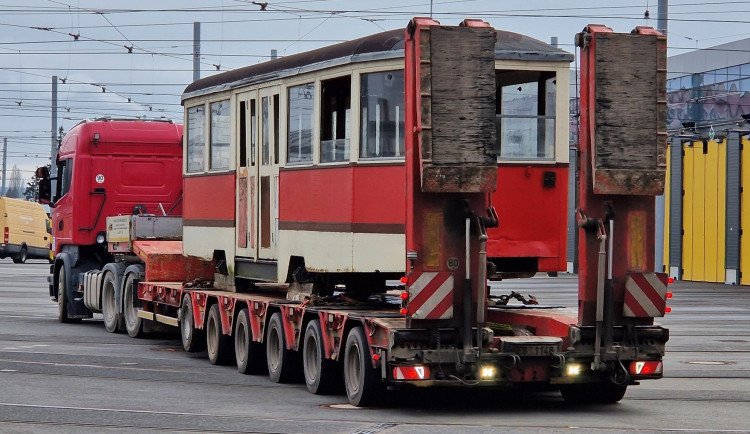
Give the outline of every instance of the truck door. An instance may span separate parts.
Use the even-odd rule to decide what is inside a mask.
[[[257,241],[256,212],[258,173],[257,156],[258,130],[258,100],[256,91],[239,94],[236,101],[237,117],[238,156],[237,183],[237,221],[236,230],[237,256],[257,259]]]
[[[277,256],[278,228],[278,187],[279,165],[279,87],[274,87],[259,90],[259,109],[260,119],[258,155],[258,202],[257,206],[258,242],[258,258],[276,260]]]

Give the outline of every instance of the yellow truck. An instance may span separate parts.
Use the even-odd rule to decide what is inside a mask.
[[[42,206],[37,203],[4,197],[0,197],[0,227],[3,231],[2,243],[0,243],[0,259],[11,257],[14,263],[23,263],[29,258],[50,259],[51,244],[52,242],[51,227],[48,216]]]

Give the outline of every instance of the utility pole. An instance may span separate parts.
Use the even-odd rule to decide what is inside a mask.
[[[193,25],[193,81],[197,81],[200,77],[200,22],[194,22]]]
[[[50,176],[51,180],[50,191],[54,193],[56,191],[57,163],[58,144],[57,135],[57,110],[58,106],[57,93],[57,87],[58,77],[53,74],[51,85],[51,149],[51,159]]]
[[[655,197],[655,214],[656,218],[655,233],[655,269],[660,270],[663,265],[664,259],[664,252],[665,226],[664,222],[665,212],[665,197],[663,194]],[[667,36],[668,22],[668,0],[658,0],[657,25],[657,30]]]
[[[7,163],[7,138],[3,138],[3,158],[2,169],[3,173],[2,182],[2,195],[5,195],[6,190],[6,186],[7,170],[6,171]]]

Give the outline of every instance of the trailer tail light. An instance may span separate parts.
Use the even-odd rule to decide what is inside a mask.
[[[675,278],[671,277],[669,278],[668,278],[667,282],[669,283],[667,284],[671,284],[674,283],[674,279]]]
[[[673,297],[673,293],[671,292],[667,292],[666,294],[666,298],[669,299],[671,299]]]
[[[661,375],[663,372],[663,365],[661,361],[635,361],[630,363],[630,373],[634,375]]]
[[[4,230],[4,237],[3,242],[7,244],[8,242],[9,244],[9,227],[5,227]]]
[[[420,365],[415,366],[407,366],[395,367],[393,370],[393,378],[397,380],[424,380],[430,378],[430,372],[429,367]]]

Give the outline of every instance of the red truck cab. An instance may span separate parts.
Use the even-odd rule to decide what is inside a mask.
[[[80,273],[99,268],[112,260],[106,246],[106,217],[127,214],[182,215],[182,126],[164,120],[116,120],[105,118],[91,121],[82,121],[68,132],[61,143],[57,160],[57,186],[53,202],[52,222],[55,260],[51,270],[50,296],[58,302],[61,283],[67,291],[67,302],[61,303],[69,318],[91,316],[75,293]]]

